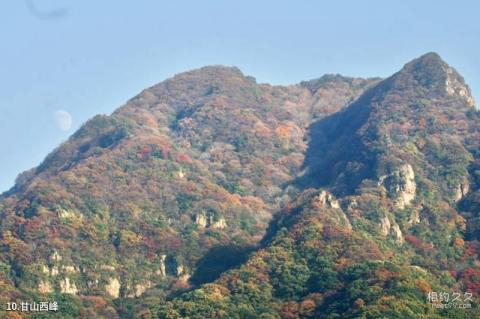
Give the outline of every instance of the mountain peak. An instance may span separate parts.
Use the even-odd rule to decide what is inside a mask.
[[[447,74],[447,70],[451,68],[447,63],[443,61],[441,57],[436,53],[432,52],[424,55],[409,62],[404,66],[400,72],[400,74],[404,74],[412,76],[423,86],[432,87],[445,81]]]
[[[439,75],[446,70],[449,66],[441,57],[438,53],[431,52],[423,55],[407,63],[402,70],[407,72],[416,70],[419,71],[429,72],[429,75],[436,76],[434,75]],[[434,72],[437,71],[437,73]]]
[[[388,174],[391,167],[400,166],[398,158],[408,158],[412,163],[410,150],[404,147],[407,141],[414,141],[419,133],[428,135],[433,133],[451,137],[455,135],[459,138],[465,134],[460,127],[445,125],[446,114],[467,121],[467,113],[475,105],[469,89],[460,74],[446,63],[435,53],[428,53],[408,63],[397,73],[373,86],[342,111],[313,123],[310,127],[310,143],[304,163],[305,174],[298,178],[298,185],[303,188],[312,187],[328,187],[335,195],[352,193],[358,190],[359,185],[365,180]],[[429,128],[423,123],[429,120],[434,129]]]
[[[446,63],[441,57],[438,53],[434,52],[428,52],[413,61],[417,61],[423,63],[431,63],[446,64]]]
[[[179,75],[186,74],[194,74],[215,75],[220,75],[241,76],[245,76],[242,72],[238,67],[234,66],[227,66],[219,64],[215,64],[217,65],[208,65],[189,71],[180,73]]]
[[[408,82],[414,80],[411,84],[422,87],[441,96],[449,96],[458,98],[464,101],[469,107],[474,107],[475,103],[470,90],[463,77],[452,67],[443,60],[438,53],[430,52],[406,64],[395,77],[402,82],[406,81]]]

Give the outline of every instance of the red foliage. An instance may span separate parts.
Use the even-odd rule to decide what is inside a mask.
[[[150,237],[143,237],[143,239],[142,241],[145,246],[147,250],[146,254],[146,258],[149,260],[153,260],[156,258],[157,254],[160,250],[160,244],[158,240],[155,240]]]
[[[35,218],[28,219],[23,226],[24,226],[23,231],[26,236],[30,239],[38,239],[40,235],[41,237],[43,233],[43,232],[46,227],[45,227],[42,219],[38,217],[33,217]]]
[[[460,277],[460,281],[465,285],[466,290],[476,294],[480,294],[480,269],[466,268],[462,273]]]
[[[465,249],[462,257],[462,261],[466,261],[469,257],[476,256],[474,255],[478,254],[478,248],[474,243],[470,242],[468,242],[468,243],[465,247]]]
[[[451,276],[454,278],[457,278],[458,272],[455,270],[453,269],[449,271]]]
[[[146,258],[150,261],[156,260],[154,259],[158,256],[156,254],[150,251],[146,253]]]
[[[424,251],[428,251],[433,249],[433,245],[430,243],[426,243],[418,239],[416,236],[412,235],[406,235],[405,238],[406,241],[418,250]]]
[[[306,299],[300,303],[300,314],[303,316],[313,316],[315,312],[316,304],[314,300],[310,299]]]
[[[290,301],[283,306],[281,312],[281,318],[284,319],[295,319],[300,318],[299,313],[299,307],[298,303],[294,302],[295,301]]]
[[[183,245],[181,238],[171,236],[173,237],[169,237],[164,241],[166,241],[166,245],[170,251],[177,251],[181,249]]]
[[[103,309],[106,307],[107,303],[105,299],[99,296],[85,296],[81,298],[88,303],[96,309]]]
[[[192,160],[191,159],[188,155],[184,154],[179,154],[176,158],[176,160],[180,163],[192,164]]]

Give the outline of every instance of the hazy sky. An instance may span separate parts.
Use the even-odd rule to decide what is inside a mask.
[[[479,1],[384,1],[298,1],[229,1],[89,0],[1,0],[0,5],[0,192],[11,187],[17,174],[40,163],[46,155],[68,137],[87,119],[98,113],[110,113],[141,90],[177,73],[209,64],[235,65],[261,82],[289,84],[331,73],[358,76],[387,76],[396,71],[406,62],[428,51],[436,51],[449,63],[458,69],[473,89],[474,95],[480,100],[480,44]]]

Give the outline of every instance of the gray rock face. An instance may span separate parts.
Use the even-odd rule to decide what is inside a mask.
[[[220,217],[216,220],[213,215],[208,215],[203,211],[201,212],[195,216],[195,223],[201,228],[223,229],[227,227],[227,224],[224,217]]]
[[[397,244],[403,244],[404,241],[403,234],[399,226],[395,221],[391,221],[388,217],[389,216],[385,216],[380,219],[380,225],[381,232],[383,236],[392,236]]]
[[[40,293],[45,294],[51,293],[53,292],[53,288],[50,282],[45,280],[43,280],[39,283],[38,288],[38,290]]]
[[[207,225],[207,217],[205,213],[203,211],[195,216],[195,223],[201,228],[205,228]]]
[[[390,233],[391,225],[389,218],[386,216],[385,216],[381,218],[380,222],[380,226],[382,235],[386,236]]]
[[[404,164],[396,170],[390,174],[381,177],[379,184],[383,184],[389,193],[395,200],[395,207],[402,209],[410,205],[415,198],[416,192],[416,187],[414,170],[410,164]]]
[[[66,278],[60,281],[60,291],[63,293],[75,295],[78,293],[78,290],[74,282],[71,282],[69,278],[67,276]]]
[[[398,224],[395,223],[392,227],[391,230],[391,234],[394,238],[396,243],[401,245],[402,243],[403,245],[404,240],[402,232]]]
[[[457,96],[464,100],[471,107],[475,107],[475,101],[471,93],[469,88],[458,77],[455,70],[450,67],[446,70],[447,74],[447,78],[445,82],[445,89],[448,95],[453,96]]]
[[[105,286],[105,290],[107,294],[113,298],[118,298],[120,295],[120,281],[117,279],[119,278],[112,277],[114,278],[110,278],[107,285]]]
[[[470,186],[468,181],[464,181],[464,182],[459,184],[456,190],[454,197],[455,202],[461,201],[460,200],[464,197],[465,197],[468,192],[469,192]]]
[[[223,229],[227,227],[227,226],[226,222],[224,218],[219,218],[219,219],[215,221],[213,217],[214,216],[210,216],[210,227],[214,229]]]
[[[318,198],[319,202],[323,205],[326,205],[332,208],[336,208],[339,209],[340,207],[339,201],[335,199],[332,194],[324,190],[323,191],[322,190],[318,196]]]
[[[166,272],[166,266],[165,261],[167,256],[164,254],[160,256],[160,266],[158,270],[157,269],[157,274],[162,277],[165,277],[167,273]]]
[[[316,198],[316,202],[319,207],[331,208],[335,209],[334,217],[336,221],[340,225],[350,230],[353,229],[349,219],[345,213],[342,209],[338,200],[329,192],[323,189]]]

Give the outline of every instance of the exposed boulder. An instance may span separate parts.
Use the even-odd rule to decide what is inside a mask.
[[[120,283],[118,279],[119,278],[112,277],[114,278],[110,278],[106,286],[105,285],[105,290],[108,295],[114,298],[118,298],[120,294]]]

